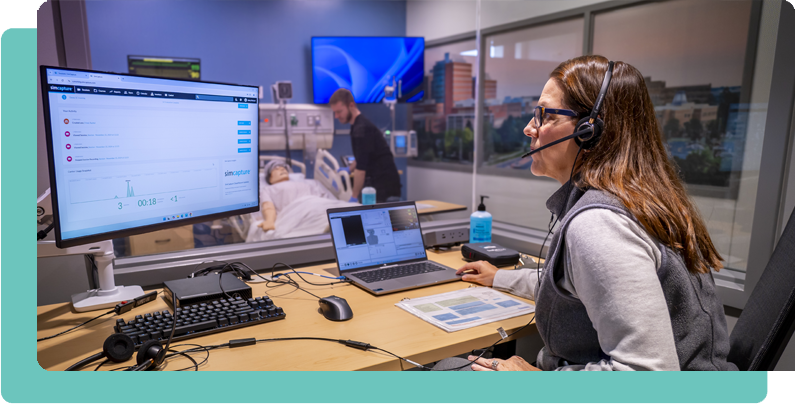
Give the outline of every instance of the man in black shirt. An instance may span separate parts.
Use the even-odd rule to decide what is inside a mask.
[[[376,199],[378,203],[390,200],[399,200],[401,193],[401,185],[400,180],[393,156],[381,131],[360,112],[356,106],[353,96],[349,90],[340,88],[331,96],[329,104],[337,120],[344,124],[351,124],[350,134],[354,156],[356,161],[352,167],[353,185],[353,195],[361,200],[361,190],[367,185],[372,186],[376,191]]]

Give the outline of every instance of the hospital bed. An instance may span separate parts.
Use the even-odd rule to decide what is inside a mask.
[[[346,202],[352,202],[352,189],[351,178],[347,168],[341,168],[335,158],[327,150],[319,149],[314,162],[314,179],[322,185],[341,201]],[[261,212],[256,212],[248,215],[242,215],[236,218],[231,218],[230,223],[237,233],[244,239],[249,239],[250,227],[263,220]],[[265,179],[264,166],[269,162],[275,160],[287,163],[285,156],[260,155],[259,183],[261,188],[269,186]],[[306,164],[295,160],[290,160],[294,172],[290,173],[290,180],[296,180],[300,181],[306,179]]]

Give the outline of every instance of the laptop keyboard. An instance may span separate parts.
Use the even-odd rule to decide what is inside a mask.
[[[415,275],[440,271],[443,271],[448,268],[429,262],[421,262],[423,263],[410,264],[380,269],[364,272],[356,273],[355,276],[365,283],[371,283],[405,277]]]

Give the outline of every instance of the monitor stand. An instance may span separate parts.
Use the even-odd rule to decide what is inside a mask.
[[[120,302],[132,300],[144,294],[143,289],[139,286],[117,286],[114,279],[113,264],[114,254],[111,240],[61,249],[56,246],[54,241],[37,241],[37,258],[89,254],[93,255],[98,270],[99,288],[72,295],[71,299],[75,311],[82,312],[111,308]]]

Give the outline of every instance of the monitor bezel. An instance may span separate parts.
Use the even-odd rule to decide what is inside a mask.
[[[377,264],[348,269],[344,270],[340,268],[335,239],[331,233],[331,215],[335,213],[344,213],[380,209],[386,209],[398,207],[413,207],[418,219],[418,225],[423,242],[423,249],[424,257],[402,261],[401,264],[405,264],[419,262],[428,261],[428,256],[424,244],[424,237],[415,201],[401,201],[397,202],[378,203],[373,205],[364,205],[351,207],[333,208],[327,210],[327,218],[329,225],[329,235],[331,236],[332,246],[334,251],[335,261],[337,265],[338,276],[342,276],[346,273],[350,273],[377,268],[387,265],[395,265],[395,263],[385,264]]]
[[[425,83],[425,51],[427,50],[425,36],[312,36],[310,39],[310,73],[312,89],[312,103],[316,105],[329,105],[327,104],[317,103],[315,99],[315,94],[314,90],[315,86],[314,81],[314,57],[315,53],[314,42],[315,39],[336,38],[355,38],[359,39],[376,38],[404,38],[421,39],[423,43],[422,61],[423,79],[420,85],[422,87],[423,83]],[[397,103],[402,104],[415,104],[423,101],[429,94],[426,94],[419,100],[411,102],[397,100]],[[362,102],[354,101],[358,104],[371,105],[381,104],[384,100],[377,102]]]
[[[95,70],[62,67],[45,65],[41,65],[39,70],[41,83],[42,107],[47,147],[48,168],[50,185],[50,195],[52,203],[55,240],[57,248],[66,248],[80,245],[130,236],[210,221],[227,217],[259,211],[259,202],[260,187],[259,180],[257,180],[257,202],[256,206],[173,221],[160,223],[72,238],[63,240],[61,236],[61,230],[55,165],[54,161],[53,138],[51,127],[49,98],[48,96],[47,69],[65,70],[80,72],[107,74],[159,80],[181,81],[191,83],[215,84],[250,88],[257,91],[259,105],[259,86],[183,79],[161,78]],[[257,108],[257,121],[259,125],[259,108]],[[259,138],[257,134],[257,153],[259,149]],[[260,167],[257,159],[257,173]]]

